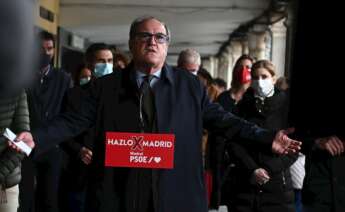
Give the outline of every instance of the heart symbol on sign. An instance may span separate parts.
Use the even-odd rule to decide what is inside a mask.
[[[154,161],[157,163],[159,163],[161,161],[161,157],[154,157]]]

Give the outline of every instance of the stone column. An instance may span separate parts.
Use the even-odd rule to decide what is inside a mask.
[[[230,42],[231,46],[232,58],[233,63],[231,67],[232,69],[234,65],[237,60],[243,53],[242,41],[240,40],[234,40]]]
[[[223,52],[220,56],[218,62],[218,72],[217,77],[220,77],[226,80],[227,80],[229,69],[229,53],[227,52]]]
[[[242,48],[242,54],[246,54],[249,55],[249,42],[247,37],[246,37],[241,40]]]
[[[211,55],[210,57],[204,58],[202,58],[202,67],[206,69],[208,71],[209,71],[212,76],[214,76],[215,72],[215,70],[213,66],[215,64],[212,64]]]
[[[212,76],[213,77],[217,77],[218,75],[218,59],[216,57],[212,56],[205,58],[202,59],[202,66],[208,71],[209,71]]]
[[[267,25],[257,24],[252,27],[249,31],[248,35],[248,39],[249,55],[253,57],[258,60],[265,59],[270,59],[269,56],[270,55],[268,51],[270,50],[268,43],[269,39],[268,27]]]
[[[293,42],[295,31],[296,14],[297,8],[296,3],[297,5],[297,0],[291,0],[288,6],[288,14],[286,19],[284,23],[287,32],[286,35],[286,44],[285,63],[285,71],[284,75],[289,78],[290,78],[291,68],[292,59],[293,55]]]
[[[276,67],[277,77],[284,76],[285,70],[285,64],[286,44],[286,26],[285,28],[284,23],[284,19],[280,21],[271,26],[272,34],[272,62],[275,66]]]

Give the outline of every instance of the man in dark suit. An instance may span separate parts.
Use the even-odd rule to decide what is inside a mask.
[[[206,193],[204,184],[201,149],[202,128],[222,131],[228,137],[236,135],[259,142],[278,153],[286,153],[298,150],[300,143],[288,138],[285,131],[273,132],[267,131],[226,112],[217,104],[212,104],[208,99],[204,88],[196,77],[183,70],[171,67],[165,63],[169,42],[171,37],[167,26],[156,18],[152,17],[140,17],[131,24],[129,45],[133,58],[132,63],[124,70],[100,78],[95,81],[84,101],[82,110],[77,113],[69,112],[60,116],[50,124],[30,133],[22,133],[17,137],[34,148],[34,154],[39,154],[64,139],[77,134],[82,130],[93,125],[96,127],[96,140],[91,168],[93,169],[88,190],[87,211],[94,211],[161,212],[187,212],[191,211],[206,212],[207,208]],[[121,132],[137,132],[170,133],[175,135],[174,168],[168,169],[109,168],[104,166],[105,133],[110,131]],[[151,107],[151,120],[143,105],[144,97],[141,91],[144,83],[151,85],[154,101]],[[152,81],[146,82],[147,75],[151,75]],[[50,142],[42,143],[49,138]]]
[[[65,72],[53,67],[52,63],[55,49],[54,35],[44,31],[39,34],[40,38],[40,61],[38,70],[35,76],[35,80],[27,91],[30,117],[30,128],[34,129],[40,126],[48,124],[56,115],[60,113],[64,103],[64,98],[65,94],[72,84],[71,77]],[[57,195],[61,162],[61,151],[58,146],[54,146],[48,151],[36,157],[30,157],[25,159],[22,164],[22,179],[19,186],[20,190],[20,205],[18,211],[23,212],[39,211],[50,212],[58,212]],[[43,141],[48,143],[48,140]]]

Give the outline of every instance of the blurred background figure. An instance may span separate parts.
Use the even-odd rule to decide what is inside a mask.
[[[69,141],[62,144],[62,146],[66,154],[64,156],[64,167],[61,178],[61,184],[59,196],[60,202],[60,211],[69,212],[83,212],[84,210],[85,200],[88,180],[90,176],[89,171],[89,166],[92,161],[93,156],[94,136],[94,128],[92,128],[83,132]],[[82,104],[82,97],[91,85],[93,80],[113,72],[113,52],[110,46],[103,43],[94,43],[87,48],[85,56],[85,64],[81,64],[75,73],[74,80],[76,86],[69,90],[67,97],[67,110],[77,111],[81,110]],[[92,177],[95,176],[91,174]]]
[[[342,100],[344,95],[344,78],[340,77],[343,71],[335,61],[344,61],[343,54],[326,54],[320,59],[319,52],[332,52],[334,47],[330,45],[322,45],[316,52],[315,45],[315,41],[309,38],[316,35],[322,39],[335,41],[343,38],[343,35],[335,33],[330,33],[326,30],[318,30],[317,27],[321,21],[329,21],[337,25],[342,23],[342,19],[338,19],[339,14],[343,13],[343,8],[331,3],[326,4],[313,1],[313,8],[310,8],[310,1],[299,1],[298,20],[296,28],[296,42],[294,46],[292,67],[294,67],[291,73],[290,106],[289,118],[303,142],[302,151],[306,155],[305,164],[305,169],[306,173],[303,185],[302,192],[303,212],[341,212],[345,211],[345,157],[344,151],[345,141],[345,114],[344,112],[345,104]],[[329,11],[333,11],[326,16],[320,16],[318,10]],[[337,44],[337,48],[343,48],[345,43],[341,42]]]
[[[217,88],[220,93],[221,93],[227,90],[227,83],[224,79],[220,78],[215,78],[213,81],[214,84]]]
[[[32,1],[14,0],[12,1],[1,1],[0,6],[0,24],[2,32],[7,32],[5,33],[1,33],[0,38],[0,64],[1,68],[0,75],[0,88],[2,92],[19,92],[23,87],[29,83],[33,76],[34,66],[36,60],[34,52],[34,29],[33,20],[34,22],[33,9],[34,5]]]
[[[90,69],[89,70],[86,66],[84,67],[80,67],[81,69],[79,75],[79,83],[77,83],[81,86],[86,84],[91,81],[92,77],[92,73]]]
[[[214,102],[218,96],[219,96],[221,92],[217,86],[215,84],[213,79],[211,75],[206,69],[202,68],[201,68],[197,71],[197,75],[202,84],[206,87],[208,98],[209,96],[210,101]]]
[[[18,185],[21,179],[21,160],[26,156],[22,153],[19,153],[8,147],[7,139],[1,135],[4,133],[4,129],[8,128],[12,130],[14,133],[18,133],[23,130],[27,131],[30,130],[29,125],[29,115],[26,95],[24,91],[16,95],[12,96],[13,93],[9,96],[5,94],[0,89],[0,134],[1,132],[0,139],[0,212],[16,212],[18,207],[18,200],[19,192]]]
[[[33,5],[32,1],[15,0],[11,1],[0,1],[0,24],[2,32],[0,35],[0,67],[1,65],[0,77],[0,142],[0,212],[16,212],[18,207],[18,184],[21,179],[21,161],[26,155],[14,152],[8,148],[6,140],[2,135],[5,128],[9,128],[16,133],[22,130],[30,130],[29,125],[29,117],[26,94],[23,89],[31,80],[35,62],[34,53],[34,46]]]
[[[189,48],[180,52],[178,59],[177,64],[178,67],[188,71],[196,76],[201,64],[201,57],[199,53],[194,49]]]
[[[214,209],[218,207],[220,203],[226,204],[227,200],[222,201],[222,193],[226,195],[229,194],[231,188],[228,186],[222,186],[229,181],[228,176],[234,164],[229,162],[229,154],[226,150],[224,144],[224,138],[216,134],[212,134],[209,138],[214,141],[209,142],[210,160],[210,165],[212,169],[213,177],[213,189],[211,197],[211,202],[210,207]],[[237,103],[241,100],[243,95],[246,91],[250,85],[251,81],[251,76],[250,69],[254,60],[250,56],[246,55],[242,55],[236,62],[233,69],[232,74],[231,88],[230,89],[219,94],[216,101],[222,105],[225,110],[231,112],[235,114],[237,113]]]
[[[284,91],[287,91],[289,88],[289,82],[288,78],[284,77],[279,77],[277,80],[275,85],[277,89]]]
[[[226,110],[230,112],[234,112],[235,106],[242,98],[243,95],[249,87],[251,83],[251,68],[253,61],[253,60],[250,56],[246,55],[242,55],[236,62],[232,72],[232,76],[231,87],[228,91],[223,92],[218,98],[217,100],[224,108]]]
[[[92,158],[92,152],[93,130],[91,129],[73,138],[66,142],[65,142],[60,145],[64,151],[62,171],[60,180],[59,197],[59,210],[65,212],[83,212],[84,210],[86,189],[88,178],[88,166]],[[91,86],[91,82],[96,79],[96,78],[86,64],[80,64],[73,77],[75,86],[67,92],[67,103],[66,110],[76,111],[76,113],[81,110],[82,104],[82,96],[85,95],[87,89]]]
[[[45,125],[51,121],[54,117],[60,113],[65,104],[65,95],[67,91],[72,85],[72,79],[65,71],[53,66],[53,62],[56,44],[55,37],[46,31],[42,31],[37,35],[39,47],[39,65],[33,75],[35,79],[26,90],[28,98],[28,102],[30,117],[30,128],[35,130],[38,126]],[[19,211],[24,212],[38,211],[51,212],[58,212],[58,193],[60,170],[61,166],[62,156],[59,146],[56,146],[40,156],[31,155],[23,160],[22,167],[22,180],[19,185],[20,193],[20,204]]]
[[[123,69],[129,64],[129,60],[127,56],[123,53],[119,51],[116,51],[114,54],[114,69],[122,70]]]
[[[92,75],[92,71],[87,67],[87,65],[83,63],[84,64],[80,64],[77,69],[74,73],[73,79],[75,87],[76,86],[82,86],[87,84],[95,77]]]
[[[211,75],[206,69],[201,67],[201,58],[200,54],[196,50],[191,48],[188,48],[180,52],[179,57],[178,55],[177,67],[187,71],[193,74],[198,76],[199,79],[206,88],[207,90],[207,94],[211,101],[214,101],[218,96],[221,92],[221,91],[216,85]]]
[[[111,50],[110,46],[104,43],[94,43],[89,46],[86,51],[85,56],[85,60],[87,67],[88,68],[92,71],[92,75],[98,78],[108,74],[111,74],[113,71],[113,53]]]

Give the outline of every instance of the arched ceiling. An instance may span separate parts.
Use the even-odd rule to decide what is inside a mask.
[[[109,44],[114,44],[124,51],[128,51],[128,39],[129,27],[132,21],[136,18],[143,15],[151,15],[159,18],[167,24],[171,30],[172,34],[172,41],[169,50],[170,61],[173,61],[178,53],[185,48],[191,47],[200,52],[202,56],[208,56],[217,54],[221,45],[228,40],[231,33],[242,24],[247,22],[261,15],[269,6],[271,0],[60,0],[60,25],[70,31],[76,34],[88,39],[92,42],[105,42]]]

